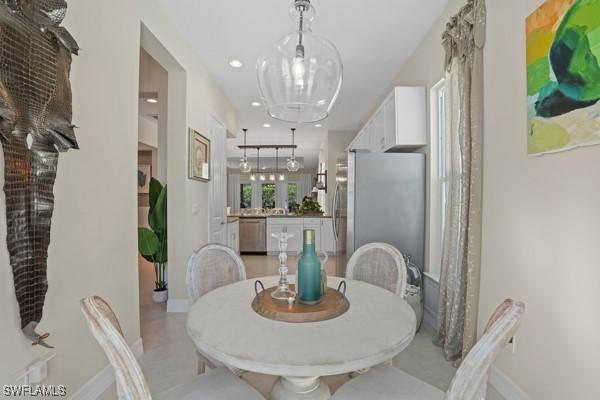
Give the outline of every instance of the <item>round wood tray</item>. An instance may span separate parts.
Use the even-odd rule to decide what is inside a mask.
[[[344,294],[332,288],[327,288],[326,292],[319,303],[315,305],[307,305],[296,302],[289,304],[285,302],[276,300],[271,297],[271,293],[277,289],[277,287],[271,287],[257,294],[252,303],[253,310],[260,315],[266,318],[278,321],[292,323],[301,323],[316,322],[328,320],[335,318],[343,314],[349,309],[350,305],[348,300]],[[290,290],[295,290],[295,285],[290,285]]]

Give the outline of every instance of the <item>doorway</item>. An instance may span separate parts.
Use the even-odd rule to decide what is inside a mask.
[[[168,72],[147,52],[140,47],[139,94],[138,119],[138,226],[154,231],[149,222],[149,213],[151,208],[150,183],[153,178],[164,186],[167,182],[166,147],[166,124],[168,108]],[[159,300],[160,292],[154,292],[163,286],[159,277],[163,276],[154,264],[138,254],[139,296],[141,327],[145,326],[146,321],[154,319],[157,313],[166,312],[166,303],[157,303],[154,299]]]

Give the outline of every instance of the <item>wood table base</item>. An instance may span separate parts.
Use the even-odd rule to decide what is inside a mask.
[[[329,387],[318,377],[280,377],[274,386],[271,392],[270,400],[326,400],[331,398],[331,393]]]

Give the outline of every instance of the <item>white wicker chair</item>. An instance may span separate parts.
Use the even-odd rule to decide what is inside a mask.
[[[493,363],[500,353],[514,336],[519,326],[525,307],[523,303],[506,300],[497,309],[489,323],[484,334],[464,360],[455,375],[446,393],[395,368],[387,365],[375,367],[371,371],[356,378],[341,387],[331,399],[337,400],[361,400],[365,399],[376,400],[485,400],[488,381],[489,371]]]
[[[81,309],[93,335],[104,351],[115,373],[118,390],[118,399],[123,400],[152,400],[152,396],[139,364],[123,337],[121,329],[116,316],[108,304],[101,297],[90,297],[81,300]],[[190,383],[173,388],[155,397],[155,399],[174,400],[222,400],[245,399],[259,400],[263,398],[259,393],[244,381],[238,378],[225,368],[220,368],[209,372]]]
[[[242,260],[234,250],[226,246],[215,244],[209,244],[200,248],[193,252],[188,261],[186,279],[187,290],[191,304],[197,301],[200,297],[217,288],[241,281],[246,280],[246,275],[245,266]],[[198,359],[198,373],[203,373],[207,366],[211,369],[221,367],[224,365],[197,351]],[[232,369],[235,374],[240,375],[244,371]]]
[[[383,288],[403,297],[406,295],[407,277],[407,268],[403,257],[400,251],[393,246],[383,243],[371,243],[363,246],[356,250],[348,262],[347,267],[346,278],[349,279],[363,281]]]

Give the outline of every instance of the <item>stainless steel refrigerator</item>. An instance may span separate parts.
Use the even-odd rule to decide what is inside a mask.
[[[417,153],[372,153],[348,152],[339,156],[337,160],[336,185],[332,208],[333,225],[337,254],[336,275],[345,277],[346,263],[356,249],[367,243],[381,242],[393,245],[403,253],[411,256],[414,263],[423,271],[424,266],[425,236],[425,180],[426,172],[425,155]]]

